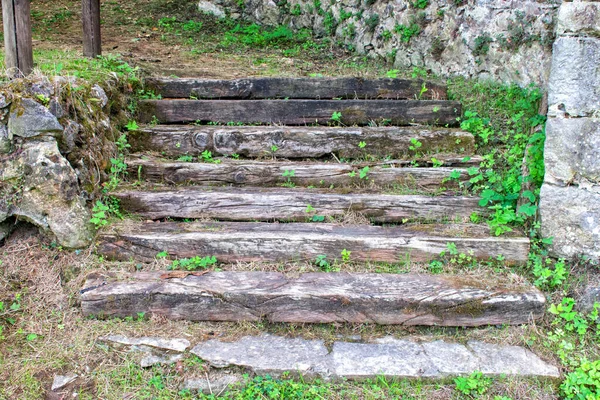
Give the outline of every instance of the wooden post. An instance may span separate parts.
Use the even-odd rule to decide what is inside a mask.
[[[101,38],[100,15],[100,0],[82,0],[82,11],[83,33],[83,42],[84,48],[83,53],[85,57],[93,58],[101,55]]]
[[[33,68],[33,60],[32,37],[30,13],[30,0],[2,0],[2,7],[5,43],[5,64],[10,75],[15,76],[24,76],[30,74]]]

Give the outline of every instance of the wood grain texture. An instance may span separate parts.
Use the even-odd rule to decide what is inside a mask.
[[[443,100],[447,98],[447,89],[445,85],[419,80],[389,79],[369,79],[354,77],[322,78],[295,78],[265,77],[228,80],[213,80],[190,78],[151,78],[146,81],[147,86],[165,98],[189,98],[193,96],[198,99],[300,99],[406,99]],[[428,90],[421,94],[423,86]]]
[[[135,316],[139,313],[164,316],[170,319],[200,321],[258,321],[265,319],[271,322],[300,323],[368,323],[406,325],[469,326],[509,324],[524,324],[541,317],[545,307],[545,296],[535,288],[525,285],[509,288],[497,283],[453,276],[427,276],[412,274],[395,275],[386,274],[308,273],[293,280],[278,272],[210,272],[201,276],[190,275],[184,278],[160,279],[161,272],[145,272],[124,276],[119,281],[97,276],[88,277],[81,299],[83,314],[105,317],[120,317]]]
[[[368,218],[373,222],[388,223],[399,223],[406,219],[439,221],[443,219],[468,221],[470,215],[484,211],[478,204],[479,198],[460,196],[384,195],[380,194],[339,194],[313,189],[215,187],[195,187],[191,186],[170,189],[158,188],[148,191],[138,189],[117,191],[111,194],[120,201],[121,210],[150,219],[180,218],[185,219],[207,218],[225,221],[266,221],[303,222],[315,215],[327,217],[342,217],[349,212],[357,213]],[[309,204],[315,211],[306,212]]]
[[[82,13],[83,35],[83,54],[85,57],[94,58],[101,55],[101,31],[100,0],[82,0]]]
[[[18,77],[29,75],[32,71],[34,66],[33,59],[32,34],[30,11],[30,0],[2,0],[2,7],[4,31],[5,53],[5,64],[10,76]]]
[[[372,121],[380,121],[385,120],[394,125],[425,124],[443,126],[453,126],[457,124],[457,117],[461,117],[461,104],[455,101],[383,100],[144,100],[139,102],[139,120],[143,123],[150,123],[155,116],[159,123],[189,123],[197,121],[226,123],[231,122],[251,124],[277,124],[292,125],[329,124],[334,112],[341,112],[341,123],[348,125],[366,125]]]
[[[381,163],[362,163],[356,164],[271,161],[245,161],[225,160],[218,164],[210,163],[197,163],[170,161],[163,161],[148,157],[142,158],[130,157],[127,161],[129,176],[142,179],[147,182],[174,184],[219,185],[225,184],[263,186],[276,186],[288,181],[283,175],[285,171],[294,171],[293,183],[300,186],[328,187],[332,184],[336,187],[367,187],[372,184],[382,187],[397,185],[414,189],[435,190],[441,187],[454,188],[458,185],[456,181],[444,182],[454,169],[461,173],[460,181],[468,180],[469,176],[466,169],[449,167],[427,168],[403,167],[400,162],[388,165]],[[361,181],[357,172],[365,166],[369,166],[368,181]],[[355,177],[349,176],[352,172],[356,173]]]
[[[415,151],[410,149],[412,138],[422,143],[417,152],[425,154],[446,153],[473,154],[475,150],[474,137],[469,133],[454,129],[419,127],[355,127],[345,128],[323,127],[287,127],[265,126],[261,127],[245,126],[236,127],[159,125],[154,127],[148,127],[129,134],[129,141],[134,152],[155,151],[168,156],[199,155],[207,149],[215,155],[226,155],[235,154],[252,158],[270,156],[293,158],[323,157],[332,153],[344,158],[363,158],[367,153],[374,156],[400,158],[407,156],[415,157]],[[365,149],[358,146],[362,142],[366,143]],[[272,153],[272,145],[277,147],[276,153]]]
[[[221,262],[254,261],[276,262],[298,260],[313,260],[318,255],[325,255],[330,259],[340,258],[340,252],[344,249],[350,250],[352,261],[367,261],[398,262],[410,254],[410,260],[416,262],[427,262],[438,257],[450,241],[455,243],[459,251],[466,253],[472,251],[475,257],[482,259],[504,255],[507,265],[527,262],[530,241],[525,237],[515,235],[498,237],[492,236],[486,226],[467,224],[420,224],[390,227],[317,223],[275,223],[213,222],[201,223],[147,222],[143,223],[123,222],[110,225],[110,229],[100,234],[97,239],[97,252],[110,259],[125,260],[153,261],[157,253],[167,251],[172,257],[179,258],[193,257],[199,255],[215,255]]]

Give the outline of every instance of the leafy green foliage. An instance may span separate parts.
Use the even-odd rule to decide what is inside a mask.
[[[493,382],[490,378],[486,377],[479,371],[475,371],[468,377],[459,377],[454,379],[455,385],[457,390],[463,394],[472,396],[485,394]]]
[[[196,257],[173,260],[169,268],[173,270],[176,269],[181,269],[189,271],[201,270],[206,269],[213,265],[217,264],[217,260],[215,256],[205,256],[207,257],[194,256]]]
[[[516,85],[506,86],[498,84],[482,82],[467,85],[465,81],[459,79],[450,88],[451,98],[461,98],[467,110],[461,123],[461,128],[475,135],[477,146],[484,159],[478,170],[469,169],[470,180],[461,182],[461,186],[481,195],[480,205],[493,210],[488,223],[497,236],[512,230],[511,226],[523,224],[536,216],[539,193],[544,174],[543,157],[543,145],[545,138],[543,128],[532,134],[536,127],[544,123],[546,118],[538,115],[538,104],[541,97],[540,91],[534,87],[522,88]],[[522,161],[525,160],[529,171],[528,175],[522,176]],[[532,190],[523,190],[527,184]]]
[[[429,4],[429,0],[414,0],[411,2],[411,6],[418,9],[426,9]]]
[[[348,262],[350,261],[351,251],[346,250],[348,249],[343,249],[341,253],[342,261],[344,262]]]
[[[484,34],[475,38],[474,45],[472,52],[475,57],[480,56],[487,55],[490,48],[490,44],[494,41],[488,34]]]
[[[315,260],[315,265],[325,272],[330,272],[331,270],[331,265],[329,261],[327,260],[327,256],[325,255],[317,255],[316,259]]]
[[[600,360],[593,361],[583,360],[580,366],[576,368],[573,372],[567,374],[566,378],[560,388],[565,399],[590,400],[600,399]]]
[[[301,382],[297,382],[292,380],[285,380],[275,379],[266,374],[264,377],[260,376],[256,377],[247,383],[243,390],[239,393],[237,398],[242,399],[273,399],[306,400],[322,398],[327,398],[329,394],[325,386],[317,384],[308,385]]]
[[[335,122],[335,123],[339,124],[341,123],[342,113],[340,112],[333,112],[331,117],[331,121]]]
[[[98,200],[97,201],[92,210],[92,217],[90,220],[91,223],[95,225],[96,229],[106,226],[108,223],[108,215],[109,207],[105,205],[102,201]]]
[[[395,24],[394,31],[400,35],[401,41],[408,44],[412,38],[420,34],[421,28],[417,23],[413,22],[407,25],[401,24]]]
[[[219,159],[215,159],[213,156],[211,151],[207,150],[206,150],[201,153],[201,160],[206,163],[220,164],[221,162],[221,160]]]
[[[548,312],[556,317],[551,324],[554,329],[547,334],[546,346],[553,347],[555,351],[565,366],[578,367],[585,358],[585,351],[592,343],[596,343],[600,338],[600,321],[599,317],[600,303],[595,303],[592,311],[586,315],[578,311],[575,306],[577,304],[573,298],[565,297],[559,304],[552,304],[548,310]]]

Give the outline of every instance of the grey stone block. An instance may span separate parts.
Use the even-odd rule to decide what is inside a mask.
[[[179,338],[171,339],[165,339],[154,337],[131,338],[121,335],[108,335],[99,339],[102,341],[116,343],[131,346],[147,346],[163,350],[167,350],[179,352],[184,352],[190,346],[190,342],[188,340]]]
[[[548,119],[546,127],[545,157],[546,173],[546,182],[563,185],[575,182],[579,182],[583,179],[593,183],[600,183],[600,120],[591,118],[569,118],[556,117]]]
[[[557,35],[561,36],[567,34],[583,34],[591,36],[600,36],[600,3],[596,2],[583,1],[581,2],[563,2],[559,10],[557,24]]]
[[[553,237],[552,253],[559,257],[572,258],[584,255],[596,260],[600,258],[600,192],[585,189],[574,186],[560,187],[546,183],[542,186],[540,198],[540,212],[542,227],[542,236],[547,237]]]
[[[45,107],[34,100],[29,98],[24,98],[18,103],[13,102],[8,123],[9,135],[27,138],[43,135],[50,135],[54,136],[58,135],[62,132],[63,128],[60,124],[55,116]]]
[[[322,340],[313,340],[293,339],[265,334],[257,337],[244,337],[236,342],[222,342],[215,340],[200,343],[191,350],[192,353],[209,362],[213,367],[222,368],[232,365],[236,365],[249,368],[258,374],[269,374],[278,376],[287,371],[300,373],[304,375],[313,375],[316,367],[324,365],[324,358],[329,353]]]
[[[592,116],[600,110],[600,39],[593,38],[561,37],[554,42],[552,64],[549,83],[549,98],[548,103],[551,109],[563,109],[569,116]]]

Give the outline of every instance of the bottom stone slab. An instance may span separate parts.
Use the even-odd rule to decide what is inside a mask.
[[[322,340],[308,340],[264,334],[260,336],[242,338],[235,342],[223,342],[216,340],[210,340],[197,345],[190,351],[216,368],[236,366],[245,368],[257,374],[269,374],[273,376],[280,376],[287,372],[293,374],[330,380],[347,379],[363,380],[383,376],[389,378],[441,378],[452,376],[467,375],[479,370],[486,375],[504,375],[531,376],[555,378],[561,377],[558,368],[544,361],[527,349],[516,346],[505,346],[485,343],[477,341],[469,341],[466,345],[441,341],[423,342],[407,339],[384,338],[372,343],[335,342],[330,352]]]

